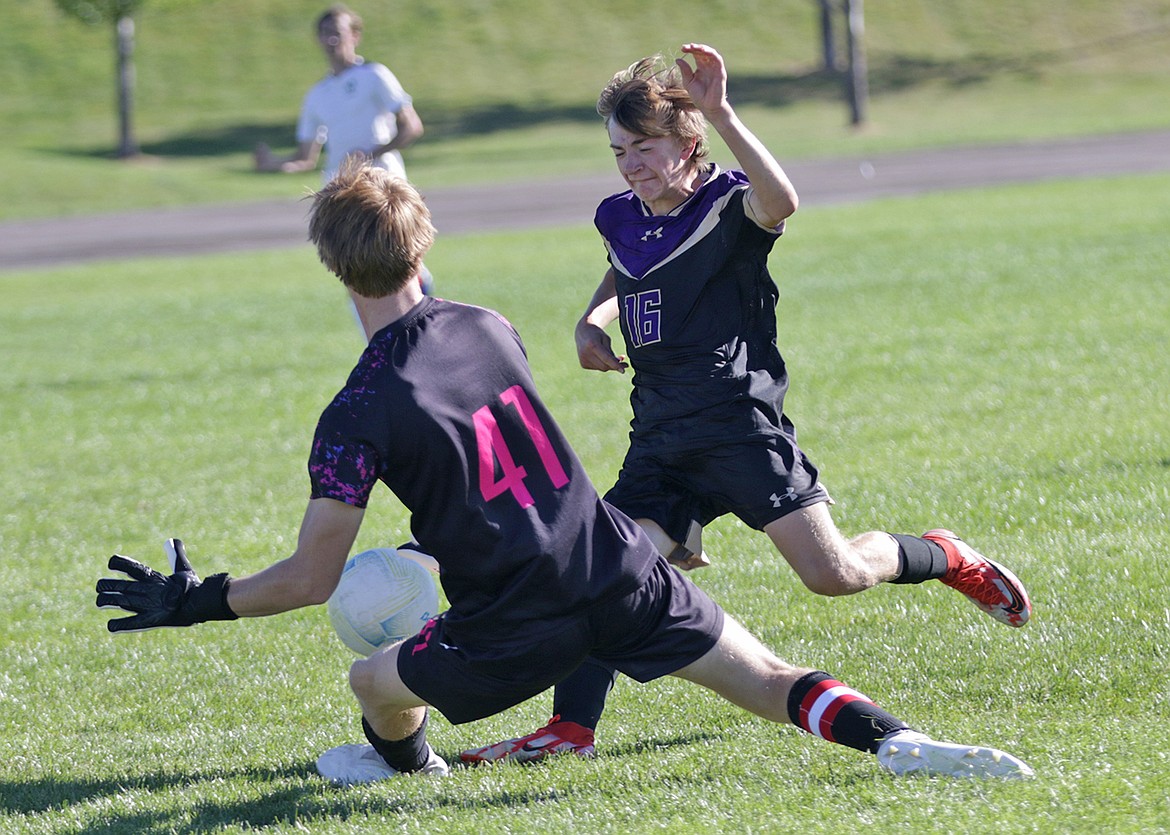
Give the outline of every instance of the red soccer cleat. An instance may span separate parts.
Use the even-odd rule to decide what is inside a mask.
[[[554,754],[571,753],[588,758],[594,756],[594,734],[592,730],[576,723],[567,721],[559,721],[559,716],[554,716],[546,726],[524,737],[506,740],[492,745],[465,751],[460,754],[461,761],[470,765],[508,760],[521,763],[534,762]]]
[[[935,529],[923,534],[923,538],[939,544],[947,554],[948,569],[941,582],[963,593],[979,608],[1001,622],[1014,627],[1022,627],[1030,618],[1032,607],[1024,586],[1010,570],[983,556],[949,530]]]

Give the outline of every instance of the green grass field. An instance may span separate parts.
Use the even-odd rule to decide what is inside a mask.
[[[474,181],[486,182],[609,168],[613,164],[593,108],[597,93],[613,72],[648,53],[674,51],[685,41],[704,40],[724,52],[731,74],[730,96],[753,129],[783,159],[956,144],[1034,139],[1168,127],[1167,80],[1170,75],[1170,0],[949,0],[867,4],[866,29],[870,90],[869,121],[862,131],[851,129],[840,83],[820,72],[816,6],[811,0],[657,0],[640,4],[596,0],[566,26],[560,5],[528,0],[432,0],[411,4],[353,4],[367,19],[363,53],[390,65],[413,96],[428,133],[406,156],[411,178],[424,188]],[[132,208],[296,196],[319,182],[316,175],[266,176],[251,172],[251,150],[259,139],[288,150],[302,94],[325,70],[311,27],[325,0],[146,0],[136,18],[136,131],[145,156],[125,163],[110,159],[116,144],[113,33],[64,17],[50,0],[0,0],[5,25],[0,30],[0,118],[7,131],[0,155],[0,220]]]
[[[827,669],[938,737],[997,745],[1027,759],[1038,773],[1028,784],[887,778],[869,757],[760,721],[683,682],[620,683],[609,703],[596,760],[455,771],[448,780],[410,779],[350,790],[328,788],[312,774],[318,752],[360,736],[345,674],[352,655],[332,636],[323,607],[269,619],[111,638],[92,591],[114,550],[159,564],[165,536],[182,536],[198,571],[251,572],[290,552],[308,491],[304,464],[315,419],[354,362],[361,343],[337,286],[308,250],[130,262],[0,275],[0,422],[4,617],[0,621],[0,831],[18,833],[325,832],[831,832],[1142,833],[1170,831],[1170,736],[1166,687],[1170,526],[1170,360],[1165,349],[1170,307],[1165,231],[1170,225],[1170,176],[1031,185],[800,211],[774,256],[782,347],[794,376],[788,408],[835,498],[842,529],[916,531],[946,523],[1016,570],[1030,587],[1037,614],[1020,632],[1000,627],[943,586],[885,587],[841,600],[806,593],[761,537],[731,519],[715,523],[706,542],[716,563],[693,578],[785,658]],[[578,370],[570,330],[603,265],[595,235],[584,226],[516,235],[442,237],[428,260],[445,296],[500,308],[524,334],[542,390],[600,486],[612,482],[625,444],[628,378]],[[430,737],[442,755],[543,724],[551,702],[543,696],[495,718],[455,728],[436,715]],[[385,492],[375,497],[359,547],[405,540],[405,513]]]
[[[1167,175],[995,189],[800,211],[772,261],[781,288],[780,341],[794,378],[788,408],[836,500],[835,517],[845,532],[951,526],[1018,572],[1034,596],[1035,620],[1019,633],[998,626],[942,586],[883,587],[849,599],[813,598],[757,534],[723,519],[706,536],[716,564],[693,578],[784,657],[829,670],[936,736],[1002,746],[1032,763],[1038,778],[1022,785],[890,778],[867,757],[758,720],[683,682],[619,683],[602,726],[597,760],[457,771],[447,780],[409,780],[338,792],[312,775],[316,754],[361,735],[345,675],[352,655],[332,636],[323,607],[263,620],[111,638],[92,591],[114,550],[161,564],[163,538],[181,535],[199,572],[253,572],[290,552],[307,496],[305,460],[316,417],[354,362],[361,343],[339,289],[307,249],[0,273],[0,424],[4,617],[0,619],[0,833],[697,832],[1170,833],[1170,736],[1166,685],[1170,527],[1170,360],[1167,356],[1170,179]],[[612,167],[591,103],[608,74],[644,54],[703,39],[725,53],[740,114],[782,159],[1167,127],[1170,9],[1168,0],[964,0],[866,5],[872,122],[851,131],[837,86],[816,71],[815,17],[808,0],[681,0],[633,5],[601,0],[566,27],[556,3],[439,1],[372,7],[352,2],[367,19],[366,56],[389,63],[415,96],[429,133],[407,156],[412,177],[423,187]],[[317,0],[147,0],[138,19],[137,126],[145,157],[116,163],[111,34],[64,19],[49,0],[0,0],[0,116],[8,129],[0,157],[0,220],[130,208],[298,196],[318,178],[253,175],[248,152],[257,139],[288,148],[301,93],[324,69],[310,31]],[[579,228],[509,235],[441,237],[429,261],[444,296],[500,308],[523,333],[543,392],[599,485],[611,484],[625,448],[628,378],[577,369],[570,331],[604,264],[585,218]],[[536,727],[549,717],[546,696],[484,721],[454,728],[436,715],[430,737],[441,755]],[[383,491],[368,515],[359,548],[406,540],[405,512]]]

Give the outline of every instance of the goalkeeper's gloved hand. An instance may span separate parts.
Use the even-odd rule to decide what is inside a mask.
[[[169,539],[165,546],[173,574],[166,576],[139,562],[116,553],[109,559],[109,568],[130,576],[130,580],[107,578],[98,580],[96,604],[99,608],[120,608],[134,614],[130,617],[111,619],[106,626],[110,632],[140,631],[163,627],[180,627],[211,620],[232,620],[238,617],[228,605],[226,598],[231,578],[225,573],[217,574],[200,581],[187,559],[183,543],[178,539]]]

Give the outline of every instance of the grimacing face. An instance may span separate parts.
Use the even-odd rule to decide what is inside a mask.
[[[631,132],[610,118],[607,126],[612,150],[619,171],[629,187],[656,214],[666,214],[691,195],[696,171],[693,159],[694,143],[684,144],[677,136],[651,137]]]

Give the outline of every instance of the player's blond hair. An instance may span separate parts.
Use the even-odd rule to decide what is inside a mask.
[[[695,105],[683,83],[681,73],[676,65],[659,55],[644,58],[615,74],[602,91],[597,102],[597,111],[608,124],[611,120],[625,130],[641,136],[679,138],[684,145],[694,141],[695,149],[692,159],[697,162],[704,160],[709,152],[706,121]]]
[[[435,232],[428,209],[418,191],[406,180],[383,169],[360,163],[346,163],[335,178],[314,195],[309,222],[309,239],[315,244],[321,262],[355,293],[370,298],[380,298],[397,292],[419,273],[424,256],[434,242]]]

